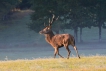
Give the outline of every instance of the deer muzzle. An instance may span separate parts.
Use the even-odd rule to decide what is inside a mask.
[[[39,34],[43,34],[42,30],[41,32],[40,30]]]

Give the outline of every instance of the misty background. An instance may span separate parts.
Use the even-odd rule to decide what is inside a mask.
[[[61,1],[51,0],[52,1],[46,0],[14,0],[1,0],[0,3],[0,60],[7,60],[26,59],[45,58],[53,57],[54,51],[53,47],[48,44],[45,40],[45,39],[44,35],[40,35],[38,32],[44,28],[44,21],[48,26],[48,21],[52,16],[52,14],[56,14],[54,15],[59,16],[59,20],[57,20],[54,24],[53,22],[52,28],[54,33],[57,34],[67,33],[71,34],[75,37],[76,41],[76,45],[81,56],[98,55],[106,55],[106,7],[106,1],[104,0],[86,0],[88,1],[80,0],[65,0]],[[60,54],[65,57],[67,56],[67,52],[65,48],[64,47],[60,49]],[[69,57],[74,57],[77,55],[76,54],[72,46],[68,47],[71,49],[71,56]]]

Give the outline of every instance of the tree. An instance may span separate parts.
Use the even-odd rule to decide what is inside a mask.
[[[93,22],[94,24],[92,25],[99,28],[99,41],[101,41],[102,37],[101,38],[102,33],[101,35],[102,28],[105,24],[104,23],[106,20],[106,7],[105,9],[106,5],[106,1],[104,0],[95,0],[95,3],[92,7],[91,12],[92,10],[93,18],[92,16],[93,20]]]
[[[4,19],[5,18],[7,13],[9,13],[9,11],[11,11],[14,7],[15,9],[15,7],[19,2],[19,0],[1,0],[0,5],[0,21]]]
[[[37,20],[38,21],[39,20],[39,21],[43,21],[38,23],[42,23],[43,26],[43,22],[45,22],[45,21],[47,22],[50,17],[52,16],[52,14],[55,14],[56,16],[60,16],[60,17],[63,16],[65,14],[68,13],[67,9],[66,8],[68,7],[68,5],[66,5],[67,2],[69,4],[68,1],[70,1],[70,0],[63,0],[61,1],[61,0],[36,0],[36,1],[35,0],[32,0],[32,3],[33,3],[32,8],[35,12],[32,14],[31,19],[32,19],[32,24],[29,25],[30,26],[30,29],[32,24],[36,24],[35,27],[36,27],[37,24],[36,24],[36,22],[35,22]],[[35,28],[35,30],[38,30],[37,28]],[[39,24],[39,27],[42,26]],[[39,29],[40,30],[40,29]],[[57,30],[56,30],[57,31]]]
[[[86,24],[86,19],[88,19],[88,17],[87,16],[89,15],[87,13],[88,13],[88,9],[86,7],[84,7],[81,4],[79,0],[52,0],[50,1],[50,0],[36,0],[36,1],[35,0],[32,0],[32,3],[33,3],[33,7],[32,7],[35,12],[34,14],[32,14],[31,19],[32,19],[32,24],[29,25],[31,29],[32,28],[33,30],[35,29],[35,31],[37,31],[38,32],[38,30],[40,30],[40,28],[39,29],[37,28],[39,26],[40,27],[41,25],[40,23],[42,23],[43,26],[43,23],[45,20],[48,20],[49,17],[52,16],[52,14],[55,14],[61,17],[63,17],[63,20],[60,21],[63,21],[63,24],[62,24],[63,26],[60,26],[60,28],[62,28],[62,29],[74,29],[74,32],[75,32],[75,37],[77,41],[77,31],[79,26],[80,27],[83,28],[87,26],[87,24]],[[67,23],[64,23],[65,20],[69,19],[70,20],[70,23],[68,24]],[[43,22],[39,22],[39,21],[43,21]],[[33,24],[36,24],[36,25],[33,25]],[[83,20],[85,20],[84,22]],[[37,21],[37,23],[35,21]],[[34,26],[36,27],[34,28]],[[39,22],[39,25],[38,22]],[[84,16],[82,17],[82,16]],[[46,19],[44,20],[44,19]],[[38,20],[40,20],[38,21]],[[37,27],[36,26],[37,25]],[[32,26],[33,25],[33,26]],[[32,27],[31,27],[32,26]],[[56,26],[55,26],[56,27]],[[64,26],[64,27],[63,27]],[[33,29],[34,28],[34,29]]]
[[[35,12],[33,13],[31,17],[32,21],[32,24],[28,25],[31,27],[29,28],[34,28],[32,29],[38,32],[38,30],[39,30],[43,27],[43,23],[45,22],[47,23],[49,18],[53,15],[51,14],[55,14],[56,16],[60,16],[60,19],[60,20],[58,21],[62,22],[61,26],[59,26],[59,28],[66,29],[73,29],[74,31],[76,40],[78,41],[78,36],[77,32],[79,27],[80,29],[80,41],[82,41],[82,29],[86,27],[91,28],[89,27],[94,26],[99,27],[99,30],[100,30],[100,27],[101,27],[105,25],[103,22],[106,22],[104,21],[106,16],[104,16],[104,14],[106,15],[105,12],[106,14],[106,9],[105,7],[106,1],[102,0],[35,0],[37,1],[33,0],[32,1],[32,8]],[[70,22],[68,23],[65,21],[69,20]],[[102,31],[100,31],[99,32],[99,36],[101,35],[100,32]],[[54,24],[55,28],[57,27]],[[61,19],[62,18],[63,16],[63,19]],[[102,24],[99,23],[101,22]],[[33,25],[32,27],[30,26]],[[41,28],[36,28],[39,27]]]
[[[79,1],[74,1],[73,4],[70,5],[70,9],[69,13],[67,17],[68,17],[69,20],[70,18],[70,24],[69,22],[68,26],[72,26],[68,29],[74,29],[74,35],[76,39],[77,43],[78,41],[78,34],[77,31],[78,33],[78,28],[80,28],[80,42],[84,41],[82,39],[82,29],[86,27],[90,27],[89,28],[93,25],[92,24],[88,24],[92,22],[91,19],[89,9],[90,9],[88,5],[88,7],[83,5],[81,1],[77,0]]]
[[[21,2],[17,5],[16,6],[17,8],[24,9],[29,9],[30,8],[32,4],[31,5],[31,0],[21,0]]]

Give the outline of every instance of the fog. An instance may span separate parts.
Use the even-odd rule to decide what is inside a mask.
[[[4,46],[3,48],[3,45],[1,49],[0,47],[0,60],[10,60],[25,59],[29,59],[44,58],[49,58],[53,57],[54,50],[51,46],[47,45],[41,45],[43,46],[39,45],[32,45],[34,46],[30,45],[32,46],[26,45],[23,46],[19,45],[21,46],[16,46],[12,47]],[[80,55],[83,56],[87,56],[102,55],[106,55],[106,49],[104,44],[102,45],[97,44],[99,45],[82,45],[78,44],[77,47]],[[66,57],[68,53],[67,52],[65,48],[60,48],[60,54],[65,57]],[[71,52],[70,58],[71,57],[75,57],[76,55],[76,54],[73,48],[70,46]]]
[[[0,60],[11,60],[24,59],[28,59],[45,58],[49,58],[53,57],[54,51],[53,47],[48,44],[45,40],[45,37],[44,36],[34,32],[34,31],[29,30],[29,29],[25,23],[21,24],[14,24],[4,30],[1,30],[0,33]],[[99,33],[91,31],[93,29],[91,28],[92,29],[85,28],[83,32],[84,32],[83,35],[83,39],[84,43],[76,43],[76,45],[78,49],[79,54],[82,56],[100,55],[106,55],[106,46],[105,41],[106,37],[105,36],[106,34],[103,32],[106,32],[105,28],[102,33],[103,35],[102,34],[103,39],[102,42],[98,42],[98,36],[97,34]],[[64,48],[60,48],[60,53],[62,56],[67,57],[67,53],[68,54],[65,48],[63,47]],[[72,46],[68,47],[71,49],[71,53],[70,58],[72,57],[76,57],[76,54]],[[69,33],[73,35],[73,31],[71,30],[66,30],[64,33]],[[93,27],[94,31],[98,29]],[[88,34],[86,33],[90,33],[89,32],[93,34]],[[60,32],[62,33],[64,32]],[[57,57],[58,59],[58,56]]]

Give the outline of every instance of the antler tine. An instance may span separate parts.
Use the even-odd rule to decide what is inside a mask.
[[[52,18],[56,17],[55,16],[54,13]]]
[[[51,22],[50,21],[50,17],[49,20],[49,25]]]
[[[58,20],[59,16],[55,19]]]
[[[51,26],[51,22],[49,17],[49,26]]]
[[[55,20],[55,16],[54,13],[51,21],[51,25]]]
[[[59,16],[56,18],[55,19],[55,15],[53,14],[51,22],[49,17],[49,26],[51,26],[54,21],[57,20],[58,20]]]

